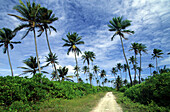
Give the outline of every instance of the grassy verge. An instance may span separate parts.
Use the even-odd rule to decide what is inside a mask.
[[[133,101],[127,97],[124,96],[124,93],[116,91],[113,91],[113,93],[116,97],[117,104],[118,102],[121,106],[123,110],[123,112],[170,112],[170,110],[169,110],[166,108],[165,107],[161,107],[157,106],[154,102],[152,102],[148,105],[146,105],[136,102]]]
[[[105,96],[104,95],[107,93],[99,93],[95,94],[91,94],[80,98],[70,99],[72,100],[62,99],[51,99],[42,103],[36,105],[35,107],[39,107],[40,108],[39,112],[88,112],[94,108],[98,103],[101,98]]]

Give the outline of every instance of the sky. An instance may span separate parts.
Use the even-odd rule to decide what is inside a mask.
[[[108,31],[108,26],[109,22],[113,17],[117,17],[121,16],[125,19],[132,20],[131,25],[127,29],[135,31],[135,34],[131,35],[124,35],[129,40],[123,40],[125,49],[125,52],[128,59],[135,54],[133,51],[129,51],[131,44],[135,42],[145,44],[147,47],[147,54],[142,53],[142,78],[145,78],[150,75],[148,64],[152,63],[155,67],[156,61],[151,59],[154,48],[162,50],[164,54],[162,56],[164,57],[158,59],[158,64],[161,69],[165,65],[170,68],[170,55],[166,55],[170,50],[170,0],[33,0],[37,3],[42,5],[40,6],[53,10],[53,12],[59,19],[52,24],[57,30],[57,33],[53,31],[50,36],[49,34],[49,39],[52,51],[57,54],[58,58],[59,65],[56,67],[62,66],[62,67],[66,66],[70,69],[68,75],[73,75],[74,73],[75,60],[73,54],[67,55],[67,47],[62,47],[65,42],[61,39],[66,37],[69,32],[77,32],[82,39],[85,43],[84,45],[77,45],[82,52],[87,51],[92,51],[96,54],[96,58],[94,61],[94,65],[98,65],[101,70],[106,70],[108,81],[116,78],[110,73],[111,69],[116,66],[117,63],[125,64],[124,58],[121,45],[120,39],[117,35],[112,42],[111,38],[114,32]],[[31,31],[26,38],[22,40],[21,39],[24,34],[25,30],[21,30],[12,41],[21,41],[22,43],[14,46],[14,50],[10,50],[10,57],[15,77],[16,76],[22,73],[22,69],[16,67],[25,66],[22,61],[32,56],[36,56],[34,42],[33,34]],[[14,6],[19,4],[19,0],[1,0],[0,9],[0,28],[6,27],[7,28],[13,29],[22,23],[22,22],[13,17],[6,14],[13,14],[20,15],[13,8]],[[45,36],[45,34],[41,35],[43,36],[37,38],[38,51],[41,65],[45,65],[45,56],[49,53]],[[4,76],[11,75],[7,54],[3,54],[3,49],[1,46],[0,51],[0,76]],[[78,63],[81,68],[85,65],[81,59],[81,54],[78,58]],[[49,66],[43,70],[45,70],[51,73],[53,69]],[[79,76],[85,81],[85,76],[82,71]],[[49,78],[52,76],[49,74],[44,74]],[[134,72],[131,70],[133,78]],[[139,54],[137,57],[139,63]],[[76,77],[72,80],[76,81]],[[155,71],[155,68],[151,69]],[[28,73],[27,76],[31,76]],[[124,80],[125,75],[123,75]],[[95,81],[93,83],[95,86]]]

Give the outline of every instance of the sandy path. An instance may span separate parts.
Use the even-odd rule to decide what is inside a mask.
[[[95,108],[90,112],[123,112],[121,108],[117,103],[115,99],[116,99],[114,95],[113,96],[112,92],[108,92],[100,101],[96,108]]]

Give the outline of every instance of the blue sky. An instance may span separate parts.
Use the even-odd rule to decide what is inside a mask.
[[[102,69],[106,70],[108,79],[112,80],[114,77],[110,72],[111,68],[115,66],[118,63],[125,63],[119,37],[117,37],[111,42],[111,38],[114,32],[109,32],[107,24],[109,24],[109,20],[110,20],[114,17],[122,16],[126,19],[132,20],[132,25],[126,29],[135,30],[135,35],[124,35],[130,40],[124,40],[125,51],[128,59],[131,55],[135,55],[133,51],[129,51],[131,43],[135,42],[142,43],[146,45],[148,50],[148,54],[142,54],[142,69],[143,67],[142,76],[143,78],[149,76],[149,68],[147,67],[149,63],[155,64],[155,60],[151,60],[152,54],[154,48],[158,49],[162,49],[164,54],[162,59],[158,59],[158,63],[160,68],[161,68],[165,65],[170,68],[170,58],[167,54],[170,50],[170,1],[168,0],[84,0],[35,0],[35,2],[40,4],[45,7],[51,9],[59,19],[59,20],[51,24],[57,29],[57,33],[53,32],[49,37],[52,50],[54,52],[58,55],[59,66],[67,66],[69,69],[69,74],[72,75],[74,71],[72,70],[75,65],[75,60],[73,54],[67,55],[67,48],[62,46],[64,43],[62,38],[66,38],[66,34],[69,32],[77,32],[82,38],[85,44],[79,46],[82,52],[87,51],[93,51],[96,55],[96,60],[94,60],[94,65],[98,65]],[[25,66],[22,62],[23,60],[35,55],[35,51],[34,44],[33,35],[31,32],[26,38],[22,40],[20,45],[15,45],[13,50],[10,52],[11,60],[15,75],[18,75],[22,73],[22,70],[16,67]],[[0,28],[6,27],[12,29],[13,29],[22,23],[15,18],[7,15],[8,14],[18,14],[15,10],[11,9],[16,5],[19,4],[19,0],[2,0],[0,7]],[[41,66],[45,64],[45,57],[48,53],[47,43],[46,42],[45,36],[44,34],[37,39],[39,56],[41,62]],[[2,46],[0,49],[0,76],[10,75],[10,70],[7,55],[2,53]],[[23,34],[26,31],[22,30],[16,36],[14,40],[16,41],[20,40]],[[81,67],[83,67],[83,63],[80,55],[78,58],[78,62]],[[53,67],[50,66],[44,69],[51,73]],[[80,77],[84,78],[86,76],[81,73]],[[139,62],[139,54],[137,57]],[[50,77],[50,74],[45,76]],[[133,75],[133,69],[132,72]]]

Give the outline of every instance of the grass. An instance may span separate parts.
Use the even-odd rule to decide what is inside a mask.
[[[37,107],[39,108],[39,112],[88,112],[92,110],[98,103],[101,98],[107,93],[105,92],[103,93],[91,94],[80,98],[70,99],[72,100],[62,99],[51,99],[47,101],[43,102],[41,102],[41,103],[34,106],[35,108]]]
[[[118,102],[121,106],[123,110],[123,112],[170,112],[170,110],[168,108],[162,107],[157,106],[154,102],[150,103],[149,105],[145,105],[137,102],[132,101],[132,100],[125,96],[124,97],[124,93],[120,92],[119,92],[115,90],[114,92],[113,90],[113,93],[116,97],[117,104]]]

